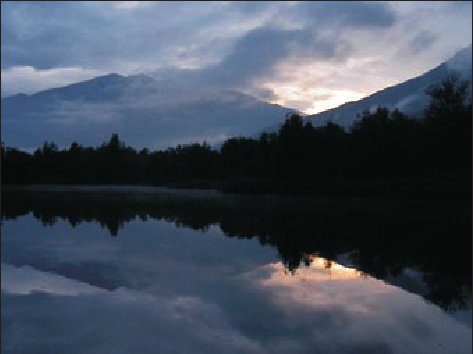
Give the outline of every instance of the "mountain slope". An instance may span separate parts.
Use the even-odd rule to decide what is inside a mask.
[[[112,74],[59,88],[50,89],[31,95],[20,94],[2,99],[2,140],[6,145],[32,149],[41,145],[46,140],[51,140],[60,146],[67,146],[74,140],[86,145],[96,146],[109,139],[112,133],[118,133],[126,143],[135,147],[163,148],[177,144],[206,140],[211,143],[220,141],[230,136],[248,135],[266,126],[276,124],[283,120],[289,109],[260,101],[250,96],[238,92],[207,89],[194,90],[184,85],[177,86],[142,75],[124,77],[117,74]]]
[[[471,45],[457,53],[454,57],[422,75],[416,77],[394,86],[386,88],[367,97],[358,101],[346,103],[340,106],[314,115],[308,116],[314,126],[320,126],[325,125],[329,120],[346,128],[350,127],[356,118],[356,114],[366,110],[371,110],[381,106],[386,107],[391,109],[398,108],[402,111],[413,116],[419,116],[423,111],[429,101],[429,97],[425,92],[426,88],[441,81],[442,79],[451,74],[456,73],[463,79],[471,80],[472,70],[472,48]]]

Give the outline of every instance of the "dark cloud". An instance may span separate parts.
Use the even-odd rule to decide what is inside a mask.
[[[237,69],[234,63],[240,63],[243,77],[267,66],[263,60],[269,60],[269,65],[293,49],[317,46],[317,53],[330,53],[337,44],[326,43],[313,34],[321,26],[354,26],[358,27],[391,25],[395,18],[386,5],[375,3],[305,3],[297,4],[257,2],[245,3],[230,3],[225,5],[181,3],[153,3],[132,12],[125,10],[117,11],[112,4],[73,2],[4,2],[2,6],[2,69],[14,66],[28,65],[40,70],[63,66],[79,66],[91,68],[111,66],[120,63],[140,63],[145,62],[149,65],[154,62],[156,67],[163,63],[171,64],[177,48],[184,48],[188,57],[194,56],[201,61],[223,58],[229,43],[235,42],[235,48],[225,60],[221,67]],[[278,17],[296,23],[303,19],[311,25],[298,30],[286,31],[270,26],[271,20],[266,17],[270,12]],[[241,28],[232,32],[232,25]]]
[[[427,51],[435,44],[438,39],[438,37],[429,31],[421,31],[400,47],[396,52],[395,57],[408,57],[422,54]]]
[[[277,99],[278,97],[274,92],[274,91],[270,89],[260,88],[254,88],[251,93],[260,99],[267,101],[273,101]]]
[[[30,65],[38,69],[45,69],[60,66],[72,66],[81,61],[81,57],[91,54],[90,50],[95,51],[94,45],[98,42],[90,36],[91,32],[87,26],[94,26],[102,36],[94,36],[98,38],[103,36],[103,29],[96,13],[89,11],[78,3],[45,2],[22,2],[18,3],[8,2],[2,4],[1,24],[2,34],[2,69],[13,66]],[[90,40],[90,46],[86,51],[81,45]]]
[[[154,63],[156,67],[172,58],[173,51],[180,46],[190,46],[196,42],[203,27],[215,23],[220,11],[209,13],[208,8],[191,4],[184,5],[179,3],[157,4],[149,4],[150,9],[145,8],[131,13],[125,10],[118,11],[109,4],[73,2],[52,3],[54,2],[26,2],[17,4],[12,2],[2,6],[2,69],[14,66],[29,65],[39,69],[46,69],[63,66],[77,66],[99,68],[110,67],[117,64],[138,66],[142,62]],[[198,44],[205,46],[204,39]],[[212,49],[208,49],[208,53],[212,53]]]
[[[437,40],[437,38],[433,33],[426,31],[422,31],[417,35],[410,41],[409,41],[407,45],[408,51],[412,54],[417,54],[430,48],[433,43]]]
[[[343,55],[347,55],[350,50],[350,45],[334,35],[329,38],[321,38],[318,34],[318,30],[328,26],[351,27],[385,27],[393,25],[395,21],[395,15],[386,4],[374,3],[332,2],[325,3],[307,2],[288,10],[288,17],[305,18],[309,24],[300,29],[289,30],[279,29],[269,25],[252,30],[236,41],[232,51],[217,65],[204,72],[207,77],[220,83],[225,83],[233,85],[243,84],[256,77],[271,74],[275,64],[289,57],[310,58],[332,58]]]
[[[272,73],[276,64],[282,60],[292,57],[310,58],[333,58],[340,54],[340,52],[346,48],[336,42],[318,38],[317,34],[306,30],[282,30],[266,27],[262,27],[249,32],[235,43],[233,50],[218,64],[203,70],[202,75],[210,80],[224,86],[241,86],[247,84],[249,80],[259,77],[268,75]]]
[[[318,25],[322,24],[331,26],[354,27],[366,28],[367,27],[388,27],[393,25],[396,21],[396,17],[394,13],[387,4],[376,2],[333,1],[335,2],[303,2],[296,10],[301,16]]]

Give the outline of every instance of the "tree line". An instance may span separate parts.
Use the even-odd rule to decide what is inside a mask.
[[[137,150],[127,145],[115,134],[99,147],[85,147],[74,141],[68,149],[60,149],[52,142],[46,142],[32,154],[2,145],[2,184],[44,183],[87,184],[135,184],[198,187],[212,187],[234,192],[352,195],[417,194],[423,197],[433,194],[464,196],[471,198],[471,151],[472,125],[471,102],[467,83],[453,76],[426,90],[431,99],[421,119],[413,119],[397,109],[378,108],[373,112],[363,111],[348,131],[332,122],[317,128],[297,113],[290,114],[277,132],[261,134],[258,138],[236,137],[226,140],[219,149],[213,149],[206,142],[180,145],[159,151]]]

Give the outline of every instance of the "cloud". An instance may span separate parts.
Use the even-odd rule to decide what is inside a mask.
[[[127,289],[118,289],[104,294],[92,294],[73,296],[59,296],[46,293],[36,293],[26,296],[13,296],[2,292],[2,305],[7,307],[7,311],[3,311],[2,333],[5,339],[2,343],[2,352],[9,353],[17,352],[40,353],[55,351],[74,353],[128,353],[135,350],[141,353],[167,352],[198,353],[224,352],[233,353],[262,353],[258,344],[241,334],[229,324],[225,316],[218,307],[199,298],[184,296],[169,297],[165,296],[154,296]],[[18,334],[26,331],[29,335],[19,338]]]
[[[295,23],[302,18],[299,28],[285,28],[277,25],[284,16],[278,13],[274,24],[269,23],[249,31],[234,42],[233,47],[221,61],[202,70],[201,76],[220,85],[235,87],[244,87],[261,77],[275,75],[275,65],[282,61],[294,58],[298,58],[304,61],[319,59],[333,60],[349,54],[351,48],[348,42],[333,35],[320,36],[319,32],[335,26],[344,28],[351,27],[363,28],[372,27],[387,27],[393,25],[395,17],[392,11],[386,6],[382,4],[355,4],[349,2],[341,4],[333,3],[328,4],[312,3],[304,3],[299,6],[286,7],[287,15],[285,23]]]
[[[304,2],[296,9],[301,15],[311,21],[325,25],[337,27],[350,27],[363,28],[390,27],[396,22],[396,15],[386,3],[374,2],[336,1],[338,2]]]
[[[60,87],[77,82],[87,80],[105,73],[99,70],[91,69],[85,69],[77,67],[61,68],[38,70],[31,66],[16,66],[1,71],[2,80],[1,93],[2,97],[19,92],[28,94],[55,87]]]
[[[437,65],[471,42],[471,2],[465,2],[194,2],[2,2],[2,74],[15,68],[30,67],[35,71],[56,70],[63,68],[79,68],[84,71],[104,72],[117,72],[124,75],[157,70],[171,70],[167,76],[199,86],[208,83],[218,87],[230,87],[239,89],[265,99],[270,92],[283,91],[275,86],[292,86],[347,90],[358,96],[365,95],[422,73]],[[5,86],[29,92],[56,84],[60,79],[29,79],[26,74]],[[312,96],[302,94],[290,100],[308,103],[305,110],[313,110]],[[280,96],[270,100],[280,102],[285,98]],[[328,108],[329,103],[317,105]],[[35,72],[30,76],[40,78]],[[14,93],[9,89],[1,92]],[[356,62],[356,67],[347,63]]]
[[[91,54],[90,50],[84,51],[83,43],[91,39],[92,48],[96,42],[93,38],[104,38],[100,36],[91,36],[91,31],[84,23],[94,23],[94,27],[99,31],[103,30],[97,13],[89,11],[79,3],[60,3],[56,4],[45,2],[23,2],[18,4],[12,3],[2,3],[2,69],[14,66],[32,66],[38,69],[48,69],[60,66],[77,66],[76,63],[85,55]]]
[[[143,7],[150,3],[147,1],[114,1],[110,3],[110,5],[117,9],[122,10],[133,10],[142,7]]]
[[[264,27],[250,31],[236,42],[233,49],[219,64],[210,67],[202,71],[202,76],[221,85],[233,87],[238,87],[243,86],[249,82],[263,76],[272,75],[276,64],[281,61],[290,57],[332,58],[338,55],[341,46],[337,43],[318,38],[316,34],[302,30],[282,30]]]
[[[242,352],[249,353],[305,353],[317,348],[323,353],[362,352],[405,353],[407,348],[414,352],[469,352],[471,348],[471,330],[420,297],[369,277],[360,277],[358,272],[335,263],[327,270],[324,259],[314,256],[310,267],[303,267],[294,275],[285,271],[284,266],[275,259],[278,250],[269,246],[261,247],[256,239],[246,240],[224,237],[219,225],[214,225],[203,233],[184,227],[177,228],[169,220],[180,220],[179,215],[161,220],[141,221],[137,218],[124,223],[117,238],[113,238],[96,222],[90,222],[92,214],[74,228],[63,218],[50,227],[44,227],[30,215],[2,222],[2,246],[5,251],[2,268],[2,289],[8,293],[2,295],[2,348],[5,353],[29,352],[108,353],[148,353],[176,351],[186,353]],[[108,289],[102,281],[91,281],[90,272],[100,279],[118,279],[111,291],[84,292],[92,284],[95,288]],[[120,198],[115,199],[117,206],[121,208]],[[84,202],[85,206],[93,203],[93,199]]]
[[[315,22],[317,28],[336,25],[346,27],[386,26],[392,23],[393,16],[388,7],[379,3],[309,4],[273,3],[257,2],[249,4],[243,3],[183,3],[135,2],[122,1],[92,3],[88,2],[58,3],[38,2],[2,3],[2,69],[17,66],[32,66],[38,69],[47,69],[63,66],[100,68],[111,67],[129,71],[131,67],[167,65],[180,60],[182,55],[186,55],[188,61],[195,57],[201,65],[224,58],[233,44],[246,46],[260,40],[301,40],[303,45],[308,39],[304,39],[304,33],[286,33],[277,31],[289,23],[297,24],[302,17],[306,23],[303,32]],[[250,32],[258,28],[274,28],[273,32]]]
[[[199,61],[214,60],[222,57],[226,41],[255,26],[261,25],[262,17],[269,15],[261,11],[250,14],[239,11],[235,13],[217,4],[166,2],[168,3],[150,2],[143,4],[137,4],[101,2],[66,2],[54,4],[46,2],[25,2],[21,3],[2,3],[2,69],[14,66],[32,66],[38,69],[47,69],[63,66],[108,69],[112,71],[128,72],[138,67],[156,68],[164,65],[177,64],[179,48],[185,48],[189,52],[194,52]]]
[[[434,43],[436,39],[437,39],[435,35],[426,31],[422,31],[413,38],[408,44],[414,54],[427,49]]]
[[[400,49],[398,53],[399,56],[410,56],[419,54],[428,50],[434,45],[438,38],[438,37],[430,31],[424,30],[417,34],[403,46]]]
[[[80,353],[180,352],[185,353],[310,353],[315,347],[325,353],[368,352],[404,353],[408,347],[413,352],[439,353],[445,351],[462,354],[471,351],[471,329],[420,297],[370,277],[361,277],[359,272],[336,263],[327,269],[323,258],[314,257],[310,267],[302,267],[294,274],[288,273],[282,263],[275,260],[276,249],[260,246],[256,240],[226,239],[218,226],[211,227],[203,234],[185,227],[177,228],[170,222],[153,220],[143,221],[133,220],[125,224],[118,237],[111,239],[97,223],[84,222],[73,228],[65,221],[59,221],[51,227],[44,227],[30,215],[7,221],[2,226],[2,246],[7,249],[2,266],[2,353],[26,352],[31,353],[57,352]],[[92,268],[102,280],[117,277],[122,280],[112,290],[86,276]],[[65,273],[66,266],[76,266],[77,271]],[[96,267],[102,263],[109,267]],[[391,336],[394,330],[399,336]]]
[[[1,268],[2,275],[1,279],[2,285],[2,291],[7,293],[20,295],[31,294],[35,292],[43,292],[58,295],[66,295],[71,296],[85,294],[104,293],[104,289],[92,286],[86,283],[79,282],[54,273],[42,272],[28,266],[18,267],[2,263]]]

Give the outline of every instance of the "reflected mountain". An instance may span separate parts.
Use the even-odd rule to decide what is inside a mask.
[[[60,219],[67,220],[73,227],[84,222],[98,223],[109,231],[111,236],[118,236],[125,223],[138,219],[145,220],[149,219],[162,220],[173,223],[178,227],[206,231],[211,225],[217,225],[227,237],[249,239],[255,238],[263,245],[269,245],[276,248],[287,271],[294,273],[315,262],[325,259],[321,267],[330,268],[336,265],[378,278],[411,292],[417,293],[446,310],[464,308],[471,295],[471,203],[459,202],[454,205],[443,202],[363,200],[353,199],[322,199],[258,196],[225,195],[214,191],[171,190],[163,188],[140,187],[46,187],[26,189],[6,188],[2,189],[2,221],[31,213],[45,225],[53,225]]]

